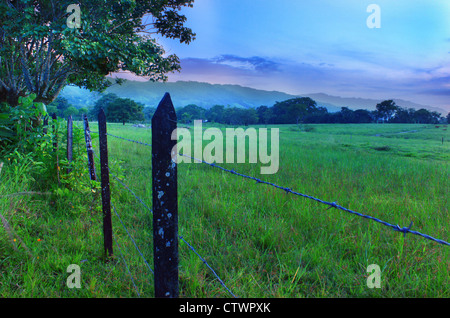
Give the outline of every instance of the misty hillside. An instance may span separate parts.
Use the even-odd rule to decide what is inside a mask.
[[[191,81],[187,82],[183,81],[162,83],[130,81],[126,81],[123,85],[114,85],[107,89],[105,93],[112,93],[124,98],[129,98],[148,106],[156,107],[163,96],[168,91],[171,95],[175,107],[183,107],[190,104],[194,104],[204,108],[208,109],[215,105],[233,106],[247,108],[254,108],[262,105],[269,106],[273,106],[276,102],[298,97],[309,97],[315,100],[319,106],[325,107],[331,112],[339,111],[341,107],[348,107],[351,109],[367,109],[371,110],[375,109],[376,104],[383,100],[379,100],[356,98],[345,98],[327,95],[322,93],[318,94],[310,94],[303,96],[298,96],[276,91],[265,91],[237,85],[226,85],[203,83]],[[76,87],[66,87],[61,94],[61,96],[67,98],[71,104],[78,106],[84,106],[93,105],[101,95],[97,93],[93,93]],[[437,111],[443,114],[443,110],[402,100],[395,100],[398,105],[405,108],[413,108],[417,109],[424,108],[433,111]]]

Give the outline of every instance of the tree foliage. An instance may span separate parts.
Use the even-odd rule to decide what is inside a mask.
[[[304,97],[298,98],[291,99],[281,102],[277,102],[273,107],[274,123],[284,123],[297,124],[302,121],[305,116],[309,113],[313,112],[317,109],[317,105],[315,101],[308,97]]]
[[[177,112],[177,117],[183,122],[187,123],[192,121],[193,120],[201,120],[205,119],[205,109],[193,104],[191,104],[184,107]]]
[[[116,94],[110,93],[104,95],[99,99],[98,99],[92,108],[90,108],[88,116],[89,115],[90,120],[96,120],[101,109],[103,109],[106,113],[107,111],[108,105],[119,98]]]
[[[132,100],[127,98],[117,98],[108,104],[106,112],[106,117],[109,122],[117,122],[125,124],[126,122],[133,121],[144,121],[144,115],[143,111],[144,107],[143,105]]]
[[[145,118],[144,109],[144,105],[136,102],[131,99],[125,98],[121,98],[115,94],[109,93],[110,94],[103,95],[94,105],[89,111],[89,116],[91,120],[97,120],[100,110],[103,109],[109,122],[120,122],[122,123],[132,121],[143,121]]]
[[[265,106],[261,106],[255,109],[251,108],[247,109],[234,107],[226,107],[222,105],[215,105],[207,110],[194,105],[189,105],[176,111],[180,120],[184,122],[191,122],[196,119],[205,119],[211,122],[233,125],[274,124],[324,123],[376,123],[381,121],[392,123],[410,123],[433,124],[444,122],[447,120],[438,113],[429,111],[425,109],[405,109],[396,105],[391,101],[385,101],[377,105],[377,109],[372,111],[364,109],[353,110],[347,107],[342,107],[340,111],[331,113],[324,107],[319,107],[314,100],[307,98],[297,98],[275,103],[272,107]]]
[[[31,151],[36,147],[44,143],[44,128],[40,123],[43,116],[47,116],[47,110],[44,104],[35,102],[35,94],[27,97],[20,97],[18,101],[19,103],[17,107],[12,107],[6,103],[0,103],[0,154],[4,151],[12,150],[12,147],[19,149],[23,152]]]
[[[394,115],[398,109],[398,107],[394,101],[392,100],[386,100],[376,105],[376,109],[379,113],[379,117],[385,122],[389,121]]]
[[[51,116],[55,112],[57,116],[61,117],[65,117],[65,113],[66,111],[69,107],[73,107],[66,98],[62,97],[57,97],[53,102],[48,105],[47,109]]]
[[[113,72],[130,72],[140,76],[145,76],[154,81],[167,79],[166,73],[180,69],[178,56],[166,55],[164,50],[152,36],[158,34],[168,38],[177,39],[182,43],[188,43],[196,37],[190,28],[183,26],[187,18],[179,13],[183,6],[193,6],[193,0],[76,0],[81,10],[80,28],[68,28],[67,21],[71,13],[66,11],[69,5],[74,4],[74,0],[0,0],[0,102],[7,102],[12,106],[18,105],[20,96],[26,96],[32,93],[36,94],[36,101],[48,104],[53,101],[67,84],[72,84],[92,90],[102,90],[112,84],[104,77]]]

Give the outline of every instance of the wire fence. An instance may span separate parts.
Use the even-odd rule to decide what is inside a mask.
[[[113,233],[113,238],[116,245],[119,249],[119,252],[129,275],[131,279],[133,285],[139,298],[140,298],[140,294],[138,289],[135,283],[133,276],[130,271],[129,267],[126,261],[125,260],[124,256],[120,247],[120,246],[115,238],[114,234]]]
[[[153,145],[145,143],[129,139],[122,137],[117,136],[107,133],[107,136],[109,136],[120,139],[127,141],[132,142],[146,146],[150,146],[150,147]]]
[[[386,226],[390,227],[395,231],[401,232],[405,235],[409,233],[420,236],[429,240],[445,245],[450,246],[450,243],[443,240],[432,237],[432,236],[415,231],[411,230],[413,223],[412,221],[409,226],[401,228],[399,225],[395,225],[381,220],[377,218],[354,211],[339,205],[335,202],[330,202],[326,201],[301,193],[294,191],[290,188],[281,186],[273,183],[261,180],[261,179],[242,174],[235,171],[224,168],[213,163],[209,163],[199,159],[189,156],[182,154],[180,155],[203,163],[213,167],[238,176],[256,181],[259,184],[264,184],[283,190],[287,193],[307,198],[326,205],[330,206],[330,208],[334,208],[339,209],[344,211],[364,218],[369,219],[382,224]]]
[[[197,161],[210,166],[235,175],[248,179],[256,181],[256,183],[261,184],[265,184],[276,188],[284,191],[288,193],[310,199],[315,201],[329,206],[329,208],[335,208],[364,218],[369,219],[382,224],[386,226],[390,227],[395,231],[401,232],[405,235],[409,233],[422,237],[426,239],[431,240],[437,243],[445,245],[450,246],[450,243],[440,239],[435,238],[429,235],[416,231],[411,230],[413,223],[412,221],[408,227],[401,227],[397,225],[389,223],[377,218],[351,210],[340,205],[335,202],[331,202],[325,201],[315,197],[292,190],[291,188],[278,185],[277,184],[265,181],[258,178],[239,173],[233,170],[227,169],[216,164],[207,162],[203,160],[190,156],[183,154],[178,154],[180,155]],[[132,142],[139,143],[147,146],[151,146],[151,145],[128,139],[119,137],[116,137]],[[118,178],[113,175],[119,182],[121,182]]]
[[[211,271],[215,277],[223,287],[227,290],[229,294],[235,298],[238,298],[225,284],[222,280],[217,273],[206,260],[206,259],[199,254],[196,250],[183,236],[179,235],[178,237],[180,241],[187,245],[190,250],[195,253],[198,257]],[[132,241],[136,249],[151,273],[154,274],[154,272],[145,258],[145,257],[137,245],[134,239],[131,235],[128,229],[120,217],[114,205],[112,203],[113,210],[131,241]],[[140,203],[150,212],[153,214],[153,210],[128,186],[113,173],[109,167],[110,175],[125,189]],[[121,252],[123,262],[124,262],[133,284],[135,288],[138,295],[139,293],[133,279],[128,266]],[[148,144],[136,142],[147,146],[151,146]],[[94,151],[95,158],[100,159]],[[115,241],[119,248],[120,253],[121,251],[116,239]],[[127,141],[134,142],[136,141],[129,140]]]
[[[183,154],[177,154],[194,160],[204,164],[234,175],[247,179],[255,181],[258,184],[264,184],[281,190],[287,193],[309,199],[325,205],[329,206],[329,209],[335,208],[366,219],[374,221],[388,227],[397,232],[402,232],[406,237],[406,234],[410,233],[446,246],[450,246],[450,243],[445,241],[417,231],[411,230],[413,223],[412,221],[408,227],[401,227],[398,225],[389,223],[380,219],[343,207],[336,202],[330,202],[305,194],[295,191],[288,187],[281,186],[274,183],[268,182],[261,179],[240,173],[233,170],[227,169],[214,163],[210,163],[200,159]],[[182,242],[193,252],[197,255],[200,260],[208,267],[218,281],[232,297],[238,298],[226,285],[209,263],[196,250],[181,234],[178,238]],[[110,173],[117,182],[125,189],[139,202],[149,211],[153,214],[153,210],[128,186],[115,174],[110,169]],[[119,215],[114,205],[113,204],[113,209],[120,222],[124,228],[128,236],[133,243],[152,275],[154,272],[147,261]],[[130,142],[140,144],[144,146],[151,147],[150,144],[110,134],[106,134],[109,136]],[[127,268],[128,274],[129,272],[133,284],[139,297],[140,296],[128,266],[122,254],[122,258]],[[95,157],[99,160],[99,157],[94,153]]]

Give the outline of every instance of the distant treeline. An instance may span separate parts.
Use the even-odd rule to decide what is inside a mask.
[[[114,94],[110,93],[102,96],[93,106],[83,107],[76,107],[69,103],[67,99],[63,97],[59,97],[47,106],[47,111],[51,114],[55,113],[58,116],[64,118],[71,116],[76,119],[81,119],[82,115],[87,114],[90,121],[98,119],[98,114],[101,108],[105,111],[108,122],[124,123],[129,122],[140,122],[145,120],[144,105],[128,98],[121,98]]]
[[[371,111],[364,109],[351,110],[347,107],[342,107],[340,111],[329,113],[327,108],[318,106],[314,100],[308,97],[290,99],[276,103],[272,106],[262,106],[255,108],[249,108],[227,107],[219,104],[207,109],[192,104],[177,109],[178,120],[183,123],[190,123],[196,120],[200,120],[231,125],[281,124],[320,123],[408,123],[433,124],[450,122],[450,112],[446,117],[442,117],[438,112],[421,109],[403,108],[399,106],[392,100],[386,100],[376,105],[375,110]],[[92,106],[87,108],[78,108],[71,106],[65,98],[59,98],[48,106],[48,111],[57,113],[59,117],[75,116],[87,113],[91,119],[96,119],[100,108],[104,109],[110,122],[150,121],[156,108],[152,107],[147,107],[130,99],[123,99],[114,94],[106,94]]]
[[[306,97],[304,98],[296,98],[277,103],[271,107],[265,106],[261,106],[255,109],[246,109],[234,107],[226,107],[222,105],[216,105],[209,109],[202,108],[196,105],[188,105],[177,110],[178,119],[184,123],[188,123],[198,119],[206,120],[212,122],[233,125],[276,124],[322,123],[415,123],[428,124],[447,123],[450,119],[450,112],[446,119],[436,112],[431,112],[425,109],[416,110],[411,108],[407,109],[397,106],[393,100],[386,100],[376,105],[376,110],[371,111],[364,109],[352,110],[346,107],[342,107],[340,111],[331,113],[324,107],[318,107],[316,102],[310,98]],[[150,109],[146,111],[150,116],[154,109]]]

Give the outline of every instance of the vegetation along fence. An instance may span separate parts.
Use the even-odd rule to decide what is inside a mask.
[[[145,263],[148,269],[154,276],[155,297],[174,298],[179,296],[178,269],[178,242],[186,244],[212,272],[219,282],[233,297],[237,297],[225,284],[216,272],[208,263],[183,236],[178,235],[177,165],[172,159],[174,155],[184,156],[231,174],[279,189],[288,193],[310,199],[333,208],[341,210],[377,222],[405,235],[409,233],[416,235],[443,245],[450,246],[446,241],[412,230],[413,221],[408,227],[404,227],[386,222],[377,218],[348,209],[334,202],[329,202],[295,191],[290,188],[264,181],[258,178],[242,174],[202,160],[183,154],[172,154],[176,141],[171,139],[172,132],[177,128],[177,118],[169,93],[165,94],[159,105],[152,119],[152,145],[107,133],[105,112],[101,110],[98,117],[99,132],[91,132],[87,118],[84,115],[84,127],[89,171],[91,180],[96,180],[94,156],[100,160],[103,218],[104,248],[106,255],[113,256],[113,241],[115,241],[136,290],[138,297],[139,292],[118,244],[113,235],[111,217],[111,207],[133,244]],[[152,148],[152,209],[121,180],[110,169],[108,165],[108,137],[117,138]],[[135,199],[153,215],[153,270],[121,219],[115,207],[111,202],[109,179],[110,175],[120,184],[133,195]],[[92,146],[91,133],[99,134],[100,158],[96,155]],[[68,124],[69,130],[73,124]],[[72,138],[68,137],[71,143]]]

